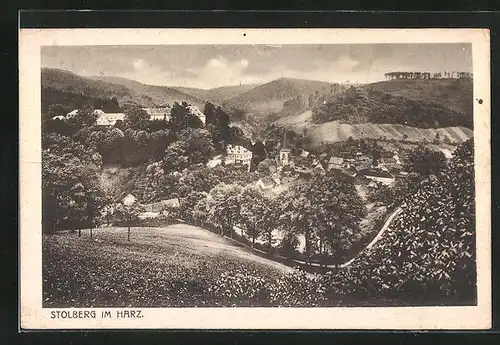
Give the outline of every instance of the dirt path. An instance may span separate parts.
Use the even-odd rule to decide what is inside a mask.
[[[401,207],[397,207],[393,212],[386,220],[384,224],[380,230],[370,243],[353,258],[350,260],[340,265],[341,268],[347,267],[351,264],[365,251],[370,249],[380,240],[387,229],[392,222],[395,217],[402,211]]]

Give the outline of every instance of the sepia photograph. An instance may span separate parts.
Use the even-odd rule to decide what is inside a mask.
[[[442,35],[454,39],[439,41],[429,34],[419,41],[399,41],[351,39],[304,42],[288,34],[288,40],[197,42],[102,42],[55,40],[55,29],[51,44],[38,43],[39,56],[31,71],[38,71],[37,108],[29,108],[29,118],[39,117],[32,131],[37,137],[21,136],[36,148],[39,164],[28,169],[38,175],[39,228],[21,229],[21,265],[28,254],[23,243],[38,251],[33,273],[39,274],[37,306],[54,323],[98,318],[100,327],[106,327],[104,319],[143,319],[150,310],[255,310],[292,310],[313,317],[314,311],[369,310],[373,318],[381,309],[409,310],[427,308],[476,308],[480,305],[479,274],[481,263],[483,284],[489,285],[489,189],[479,190],[489,179],[489,124],[489,79],[481,79],[488,93],[477,95],[478,78],[489,77],[489,58],[479,66],[473,48],[475,43],[457,31]],[[480,214],[479,194],[487,204]]]

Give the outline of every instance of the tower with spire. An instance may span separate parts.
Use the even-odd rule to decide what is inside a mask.
[[[286,131],[285,129],[284,136],[283,143],[282,143],[279,154],[279,159],[280,163],[282,166],[286,166],[289,165],[290,161],[289,158],[290,160],[291,149],[288,148],[288,146],[286,138]]]

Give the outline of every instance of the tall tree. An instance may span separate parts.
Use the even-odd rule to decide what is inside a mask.
[[[147,129],[149,126],[149,116],[145,110],[138,105],[134,104],[127,104],[124,108],[125,117],[124,120],[124,124],[125,128],[140,129]]]
[[[266,207],[266,199],[260,190],[250,185],[243,189],[239,197],[241,207],[240,211],[241,219],[245,229],[247,237],[248,235],[252,241],[252,248],[255,244],[255,241],[261,233]]]
[[[427,176],[432,174],[436,174],[442,170],[446,165],[446,159],[443,153],[440,151],[431,150],[431,149],[425,146],[421,145],[409,153],[406,166],[407,171],[415,172],[424,176]]]
[[[220,183],[211,190],[208,200],[209,220],[212,224],[220,228],[221,234],[228,234],[232,235],[233,231],[233,227],[237,224],[240,219],[240,211],[239,194],[241,193],[242,187],[235,184],[230,184]]]

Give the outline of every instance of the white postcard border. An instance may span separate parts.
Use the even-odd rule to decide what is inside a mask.
[[[93,329],[97,328],[170,329],[400,329],[412,330],[427,329],[487,329],[491,327],[491,224],[490,95],[490,65],[489,30],[485,29],[19,29],[19,77],[20,99],[19,133],[20,157],[20,325],[21,329]],[[331,44],[336,43],[472,43],[474,82],[474,124],[476,187],[477,271],[478,305],[469,307],[414,307],[374,308],[141,308],[142,318],[123,318],[51,319],[51,308],[42,308],[41,191],[41,134],[40,130],[41,112],[40,47],[51,45],[138,45],[181,44]],[[98,316],[104,310],[115,312],[124,308],[71,308],[67,310],[95,310]]]

